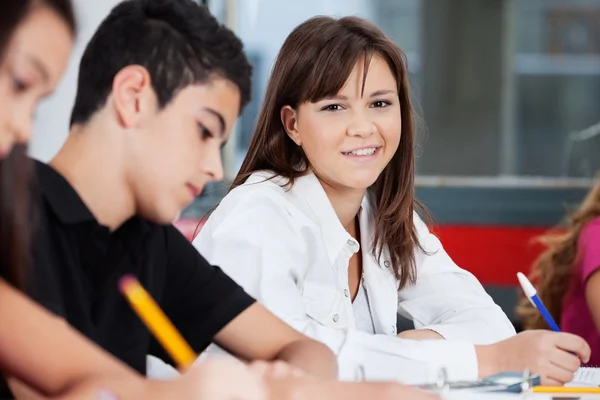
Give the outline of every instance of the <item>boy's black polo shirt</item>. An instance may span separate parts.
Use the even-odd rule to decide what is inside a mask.
[[[39,228],[34,243],[33,285],[29,288],[32,297],[65,319],[86,336],[141,373],[146,372],[146,354],[152,354],[172,364],[172,360],[154,339],[118,290],[118,280],[125,274],[134,274],[166,313],[194,350],[199,353],[207,347],[216,333],[255,301],[219,268],[210,265],[175,227],[156,225],[136,216],[112,233],[98,223],[72,187],[57,171],[45,164],[36,161],[36,171],[41,193]]]

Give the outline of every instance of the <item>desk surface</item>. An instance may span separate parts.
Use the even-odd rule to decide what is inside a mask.
[[[566,393],[556,394],[528,393],[519,394],[507,393],[498,393],[494,394],[490,393],[470,393],[459,391],[448,393],[443,395],[443,400],[560,400],[589,400],[596,399],[600,400],[600,395],[596,394],[579,394],[575,393],[571,394]]]

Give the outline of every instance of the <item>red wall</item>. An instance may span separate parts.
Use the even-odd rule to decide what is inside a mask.
[[[448,253],[459,266],[470,271],[485,285],[517,285],[516,272],[528,273],[534,261],[543,249],[542,245],[535,243],[534,238],[547,232],[547,228],[489,226],[463,226],[444,225],[435,227],[434,231],[439,238]]]

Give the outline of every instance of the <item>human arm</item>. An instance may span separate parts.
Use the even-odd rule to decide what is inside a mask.
[[[11,286],[0,279],[0,362],[0,370],[13,380],[12,385],[30,395],[35,393],[41,399],[84,399],[106,389],[120,399],[142,398],[150,399],[179,398],[209,400],[238,400],[238,396],[226,395],[232,389],[226,381],[233,372],[211,364],[195,367],[185,376],[171,382],[149,381],[92,343],[70,327],[60,318],[47,312]],[[246,394],[248,400],[265,400],[260,381],[242,372],[237,387],[240,394]],[[209,384],[221,375],[223,384]],[[206,397],[208,389],[213,396]]]
[[[589,355],[589,349],[582,339],[573,335],[546,331],[529,331],[490,345],[476,345],[475,350],[477,357],[479,379],[508,371],[518,371],[528,367],[531,372],[539,374],[542,378],[543,383],[549,385],[561,385],[572,380],[574,372],[579,368],[581,360],[586,360]],[[421,329],[402,332],[398,336],[405,339],[426,340],[444,339],[435,332]]]
[[[563,384],[571,380],[575,371],[579,368],[580,362],[589,359],[589,346],[580,338],[570,334],[545,331],[537,331],[525,332],[515,336],[514,329],[505,315],[485,292],[477,280],[469,273],[457,267],[443,249],[438,239],[430,233],[423,222],[415,215],[415,223],[425,251],[417,253],[417,284],[407,290],[400,291],[399,296],[400,304],[399,311],[410,314],[419,330],[407,332],[407,336],[415,338],[419,336],[429,336],[431,331],[435,331],[446,339],[469,338],[475,345],[479,377],[484,377],[507,371],[520,371],[527,368],[541,376],[544,384]]]
[[[46,395],[58,395],[73,390],[78,386],[92,384],[99,388],[109,387],[117,383],[117,390],[123,394],[135,393],[140,390],[143,382],[142,377],[104,352],[72,329],[61,319],[46,311],[4,281],[0,280],[0,365],[0,369],[31,387]]]
[[[407,330],[402,332],[397,335],[399,338],[417,340],[441,340],[445,339],[443,336],[435,331],[428,329],[413,329],[411,330]]]
[[[254,303],[223,328],[215,337],[215,342],[223,348],[245,360],[279,360],[284,361],[316,377],[331,379],[337,378],[338,374],[336,358],[329,348],[321,343],[309,338],[291,327],[258,303]]]
[[[336,353],[340,369],[340,377],[346,381],[356,378],[358,369],[363,368],[367,379],[387,379],[417,382],[434,379],[440,366],[445,366],[456,379],[475,379],[477,375],[476,356],[472,345],[461,340],[454,343],[422,343],[398,339],[394,336],[382,335],[372,335],[349,328],[344,318],[343,307],[344,295],[333,282],[328,282],[325,277],[332,270],[329,264],[311,265],[310,256],[312,250],[300,232],[306,229],[301,224],[295,225],[286,216],[288,212],[279,210],[276,204],[266,202],[261,205],[262,199],[250,198],[247,202],[243,201],[224,217],[216,210],[193,243],[210,261],[219,265],[233,278],[270,310],[298,330],[324,343]],[[391,311],[395,315],[395,301],[392,300]]]
[[[326,346],[305,336],[282,321],[253,299],[218,267],[211,266],[175,228],[169,227],[166,233],[169,262],[164,304],[167,312],[183,335],[198,352],[208,345],[207,339],[212,339],[230,352],[247,361],[258,360],[282,360],[317,377],[326,378],[337,378],[337,363],[334,355]]]
[[[438,395],[420,390],[412,387],[390,382],[362,382],[358,383],[327,381],[322,381],[295,379],[281,379],[269,381],[271,399],[300,400],[330,400],[334,399],[347,400],[360,400],[370,398],[380,400],[432,400],[441,399]]]
[[[336,285],[320,280],[303,281],[304,277],[318,271],[327,271],[331,266],[315,267],[308,273],[307,255],[310,251],[300,233],[304,228],[300,226],[296,228],[284,212],[279,212],[276,204],[254,200],[242,201],[233,209],[222,215],[216,210],[193,243],[212,261],[222,265],[226,272],[274,313],[300,331],[328,345],[338,357],[341,379],[354,380],[361,367],[367,380],[401,380],[410,384],[435,380],[440,367],[446,368],[450,380],[471,380],[501,372],[529,369],[559,379],[564,379],[566,373],[573,372],[573,358],[564,359],[558,348],[571,349],[585,357],[587,344],[566,334],[555,334],[551,332],[536,332],[506,339],[490,345],[474,345],[466,340],[407,340],[386,335],[372,335],[341,325],[342,319],[336,321],[331,317],[337,314],[342,315]],[[559,370],[548,367],[552,362],[565,367]]]
[[[589,346],[582,338],[569,333],[544,330],[528,330],[500,342],[489,345],[477,345],[476,350],[480,377],[486,377],[503,372],[528,370],[532,373],[540,375],[542,384],[548,386],[559,386],[571,381],[581,364],[589,361],[591,350]]]
[[[497,306],[472,274],[458,267],[445,251],[437,237],[431,233],[415,212],[414,221],[423,251],[417,250],[415,254],[417,269],[417,283],[399,291],[399,304],[398,313],[413,320],[417,330],[431,330],[446,339],[467,340],[475,344],[487,344],[494,343],[515,335],[515,329],[501,308]]]

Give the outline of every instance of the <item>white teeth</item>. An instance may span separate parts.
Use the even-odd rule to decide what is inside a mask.
[[[376,150],[376,148],[363,148],[365,149],[361,149],[352,151],[345,153],[346,154],[354,156],[369,156],[374,154]]]

